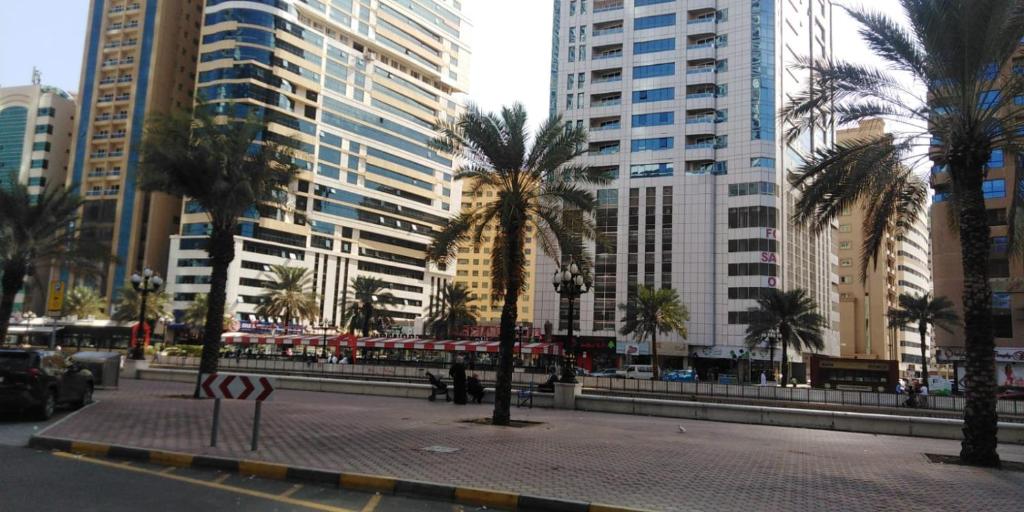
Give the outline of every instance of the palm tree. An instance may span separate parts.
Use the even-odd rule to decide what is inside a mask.
[[[135,290],[131,285],[122,287],[114,304],[114,312],[111,319],[121,322],[130,322],[138,320],[142,303],[142,293]],[[148,292],[146,300],[145,318],[150,322],[155,322],[170,311],[170,296],[164,291]]]
[[[103,318],[107,317],[105,300],[97,292],[94,288],[83,286],[77,286],[68,292],[64,300],[64,304],[63,315],[72,315],[82,318],[92,317]]]
[[[607,183],[611,176],[594,168],[570,164],[572,160],[583,153],[587,144],[587,135],[584,129],[564,128],[560,116],[550,117],[538,130],[530,147],[525,108],[517,103],[496,114],[483,112],[473,105],[454,122],[438,124],[437,148],[464,158],[455,178],[470,182],[468,193],[473,194],[484,189],[493,191],[495,199],[479,207],[465,209],[440,231],[433,233],[433,241],[427,251],[429,258],[438,264],[453,259],[459,247],[471,243],[481,245],[485,228],[496,222],[497,228],[491,249],[492,299],[503,301],[500,329],[499,362],[496,377],[495,405],[492,421],[494,425],[507,425],[510,421],[512,366],[519,298],[524,286],[526,229],[530,226],[541,250],[558,262],[565,256],[585,261],[581,240],[594,237],[593,223],[585,213],[592,212],[596,202],[594,194],[578,185]],[[572,230],[566,223],[574,220]]]
[[[254,216],[256,209],[267,203],[279,203],[285,196],[283,188],[289,183],[295,172],[289,150],[264,139],[265,124],[254,116],[245,120],[219,121],[209,107],[199,103],[191,114],[183,112],[151,117],[142,148],[139,181],[141,189],[186,197],[208,214],[211,228],[207,248],[211,263],[210,292],[199,374],[216,372],[222,331],[228,269],[235,256],[234,236],[240,216]]]
[[[311,291],[313,283],[313,277],[308,269],[277,264],[270,267],[271,280],[267,281],[265,287],[266,291],[261,296],[261,303],[257,310],[257,314],[270,317],[279,317],[284,319],[285,332],[293,319],[300,321],[304,319],[312,321],[318,316],[319,312],[316,297]]]
[[[209,295],[204,293],[198,293],[184,313],[183,320],[186,325],[194,332],[201,332],[206,320],[208,308]],[[226,312],[231,308],[225,303],[224,323],[222,327],[225,331],[230,329],[232,318],[231,314]]]
[[[949,333],[958,320],[951,301],[944,297],[938,297],[932,298],[929,293],[917,296],[908,293],[904,293],[899,296],[899,308],[890,308],[888,312],[889,318],[889,327],[901,329],[913,323],[917,323],[921,346],[922,370],[922,381],[926,386],[928,382],[928,374],[926,344],[929,327],[941,327]]]
[[[958,230],[962,258],[964,325],[968,389],[966,399],[961,459],[968,464],[998,466],[994,362],[989,275],[990,235],[982,187],[991,153],[1000,148],[1012,153],[1018,147],[1024,110],[1014,99],[1024,94],[1024,77],[1010,69],[1024,30],[1024,4],[1017,0],[899,0],[910,26],[909,30],[886,15],[858,9],[846,9],[861,26],[860,33],[874,53],[885,63],[886,69],[835,61],[806,61],[801,64],[814,76],[807,91],[792,98],[782,111],[791,141],[829,117],[841,125],[871,118],[891,119],[904,130],[882,141],[860,140],[817,151],[790,180],[804,191],[796,207],[795,221],[827,229],[838,212],[864,199],[868,213],[865,226],[864,262],[875,259],[888,226],[903,226],[920,214],[928,192],[922,180],[912,172],[922,141],[930,132],[934,137],[927,153],[944,172],[935,178],[939,186],[948,187],[950,221]],[[1011,210],[1011,245],[1019,245],[1021,236],[1015,235],[1024,217]],[[1011,205],[1014,210],[1024,196],[1018,186],[1013,188]]]
[[[95,244],[80,243],[75,225],[78,210],[82,203],[81,199],[69,189],[55,187],[46,189],[40,196],[30,194],[26,186],[16,183],[0,189],[0,277],[0,342],[6,337],[15,298],[36,264],[57,261],[69,268],[86,273],[96,273],[99,262],[108,261],[110,257],[105,247]]]
[[[464,283],[445,284],[442,290],[442,296],[436,310],[428,319],[436,336],[451,336],[461,331],[464,327],[477,324],[477,312],[476,307],[469,304],[471,300],[471,292]]]
[[[685,305],[681,303],[676,290],[669,288],[653,288],[639,285],[631,301],[619,305],[619,309],[624,312],[620,333],[625,336],[634,335],[642,342],[650,335],[651,341],[651,349],[653,378],[658,380],[660,369],[658,362],[656,336],[658,332],[665,334],[672,332],[678,332],[684,340],[688,337],[686,323],[689,319],[689,313]]]
[[[787,387],[788,373],[788,351],[790,347],[799,352],[809,349],[814,350],[822,350],[825,345],[821,334],[826,321],[817,311],[817,306],[813,299],[809,297],[806,291],[798,288],[784,292],[773,290],[758,300],[759,308],[751,308],[753,318],[747,328],[745,341],[748,346],[753,346],[770,337],[777,336],[782,346],[782,385]]]
[[[771,329],[762,339],[753,339],[749,337],[744,341],[750,351],[763,344],[767,345],[769,352],[770,376],[770,381],[775,381],[777,375],[774,363],[774,355],[779,344],[780,339],[777,331]]]
[[[396,299],[387,289],[387,285],[383,280],[362,276],[358,276],[352,280],[347,300],[352,302],[352,306],[344,311],[342,317],[343,325],[347,325],[350,331],[359,329],[364,337],[369,336],[372,328],[376,328],[381,333],[392,321],[391,312],[386,309],[386,304],[393,303]]]

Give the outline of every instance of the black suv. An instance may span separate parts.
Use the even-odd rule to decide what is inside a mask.
[[[38,419],[46,420],[52,416],[57,404],[71,404],[79,408],[91,402],[94,385],[93,374],[76,363],[69,363],[62,353],[54,351],[27,349],[0,349],[0,411],[17,411],[32,410]]]

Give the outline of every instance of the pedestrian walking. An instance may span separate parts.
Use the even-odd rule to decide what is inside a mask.
[[[767,378],[766,374],[763,370],[760,375],[760,386],[766,386],[767,384]]]
[[[465,405],[467,402],[466,377],[466,370],[463,359],[460,355],[452,366],[449,372],[450,377],[453,379],[454,391],[454,404]]]

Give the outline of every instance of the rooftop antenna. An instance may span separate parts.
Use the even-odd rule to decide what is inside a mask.
[[[37,85],[41,84],[41,73],[37,67],[33,66],[32,77],[32,83],[33,85]]]

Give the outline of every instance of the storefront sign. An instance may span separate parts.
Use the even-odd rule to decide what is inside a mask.
[[[966,360],[966,351],[964,348],[955,347],[951,348],[940,348],[935,350],[935,358],[938,363],[945,363],[962,362]],[[1024,348],[1008,348],[998,347],[994,350],[995,362],[1008,362],[1012,363],[1017,362],[1024,363]]]
[[[650,355],[650,346],[649,342],[641,342],[641,343],[625,341],[616,341],[616,353],[618,354],[630,356],[639,356]]]
[[[708,347],[691,347],[691,355],[696,355],[697,357],[727,359],[745,359],[764,360],[766,361],[770,359],[770,353],[769,349],[755,348],[751,350],[745,347],[725,346],[712,346]],[[775,352],[775,361],[781,361],[781,348],[777,348]],[[792,361],[795,354],[790,353],[789,356]],[[795,361],[800,361],[799,356]]]

